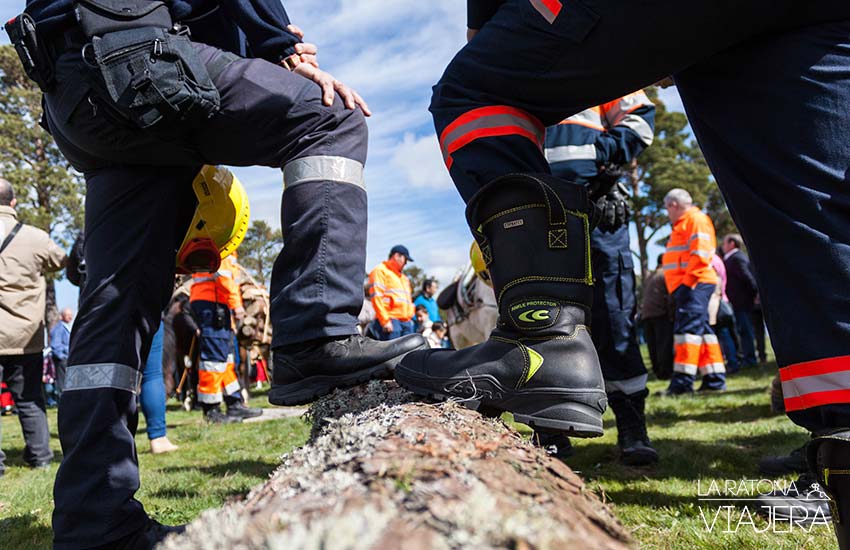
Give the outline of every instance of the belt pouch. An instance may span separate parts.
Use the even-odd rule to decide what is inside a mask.
[[[220,104],[219,94],[185,30],[173,24],[165,3],[156,1],[140,0],[79,0],[75,8],[79,22],[86,36],[91,39],[91,52],[84,51],[84,55],[90,62],[92,54],[110,97],[120,111],[142,128],[147,128],[164,120],[186,120],[208,118],[218,111]]]

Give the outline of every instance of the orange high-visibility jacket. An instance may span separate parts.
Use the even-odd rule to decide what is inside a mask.
[[[390,319],[396,319],[402,321],[409,321],[414,315],[414,306],[412,300],[412,291],[410,282],[407,276],[402,273],[398,265],[393,260],[386,260],[373,269],[369,276],[368,292],[378,320],[381,325],[385,325]]]
[[[232,310],[243,306],[240,289],[235,281],[238,267],[228,256],[221,263],[219,270],[215,273],[193,273],[193,283],[190,294],[190,301],[207,301],[225,304]]]
[[[711,266],[711,257],[715,253],[716,245],[715,230],[711,219],[698,208],[692,205],[674,225],[663,256],[663,267],[666,285],[670,293],[683,284],[692,288],[699,283],[718,284],[717,274]]]

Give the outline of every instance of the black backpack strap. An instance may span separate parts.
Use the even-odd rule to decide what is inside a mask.
[[[22,222],[18,222],[11,231],[6,237],[0,245],[0,253],[2,253],[11,242],[19,231],[23,224]]]

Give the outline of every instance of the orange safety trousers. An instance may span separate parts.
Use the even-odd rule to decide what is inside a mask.
[[[236,372],[232,353],[223,361],[200,360],[199,367],[198,401],[207,404],[218,404],[222,402],[224,395],[230,395],[239,391],[241,387]]]

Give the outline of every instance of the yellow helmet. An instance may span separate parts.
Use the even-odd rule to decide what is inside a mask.
[[[477,276],[489,286],[493,287],[489,272],[486,266],[479,246],[476,241],[473,241],[470,251],[470,259]]]
[[[177,269],[179,273],[214,272],[218,270],[221,260],[234,252],[244,239],[250,220],[250,208],[248,198],[244,188],[237,178],[227,169],[217,166],[205,165],[196,176],[192,185],[198,200],[198,204],[192,221],[177,255]]]

